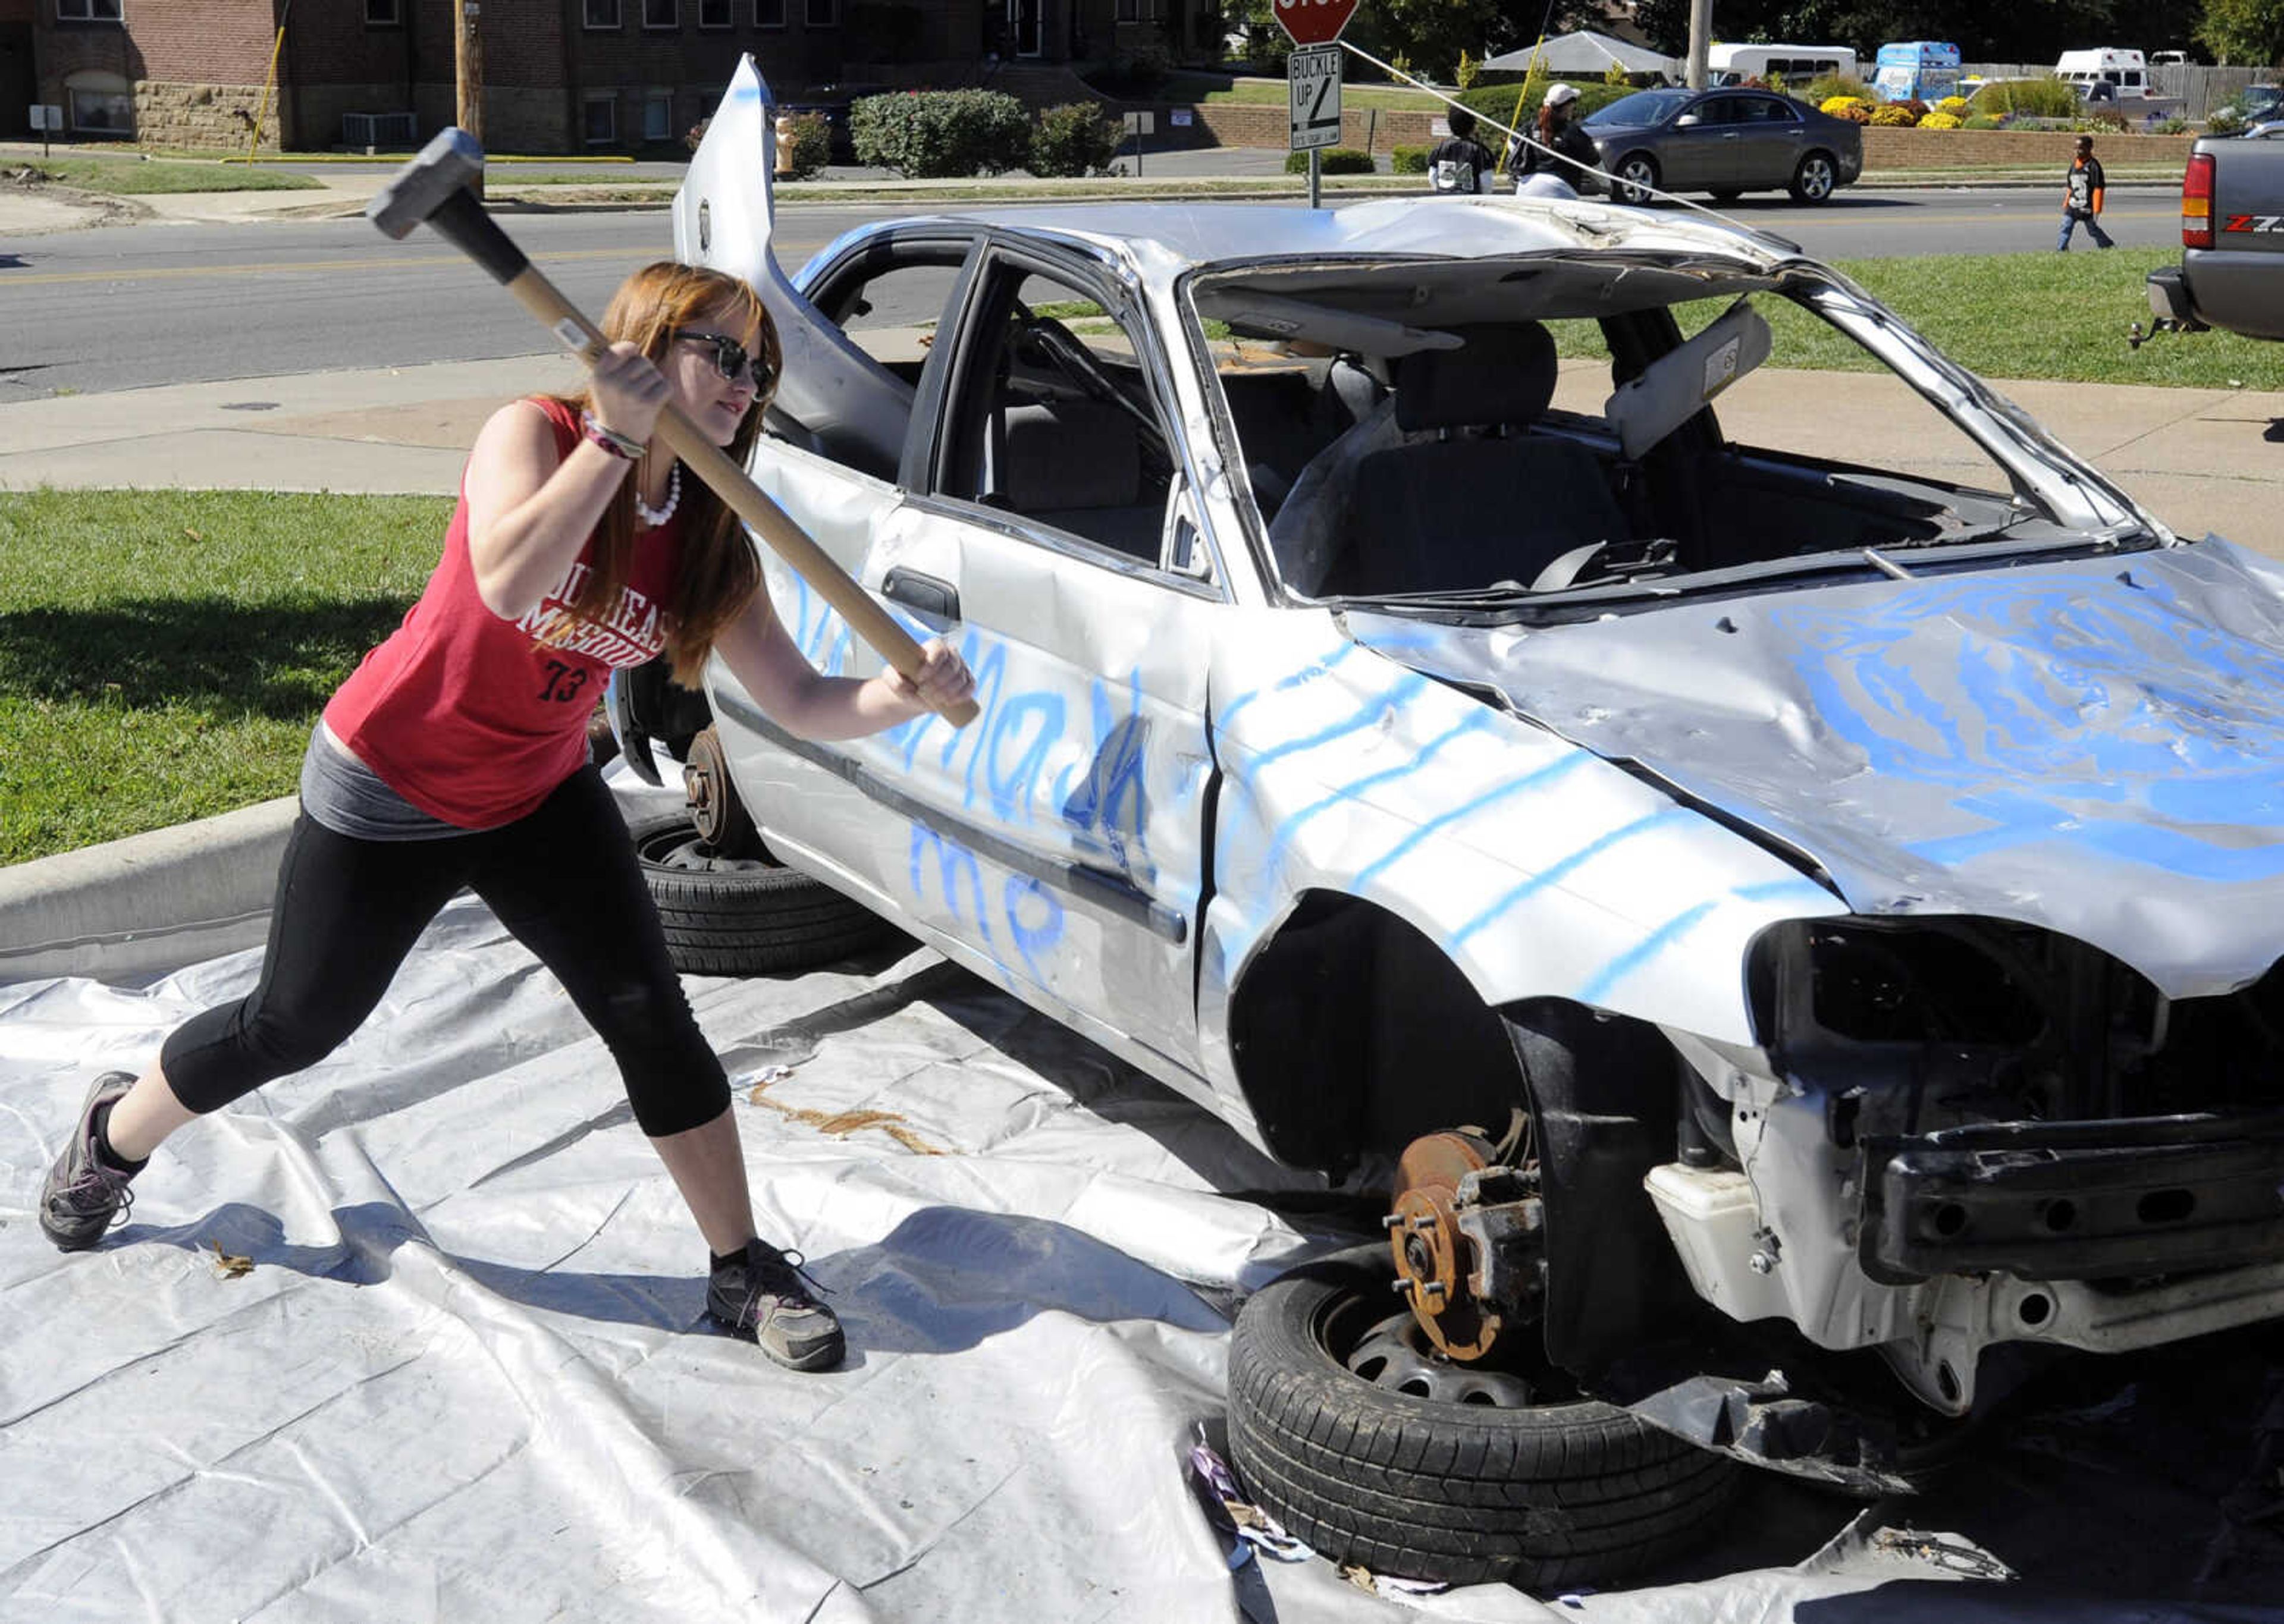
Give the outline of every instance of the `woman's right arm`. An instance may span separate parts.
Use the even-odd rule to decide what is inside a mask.
[[[487,607],[502,619],[517,620],[530,612],[563,577],[601,519],[615,491],[636,465],[583,437],[567,457],[558,456],[553,424],[536,406],[520,401],[500,410],[488,421],[473,450],[465,480],[470,550],[477,589]],[[665,379],[635,346],[622,342],[611,347],[595,363],[591,391],[595,418],[603,427],[647,443],[669,390]]]

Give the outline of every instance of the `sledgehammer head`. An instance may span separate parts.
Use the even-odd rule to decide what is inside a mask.
[[[465,192],[482,174],[484,157],[481,144],[464,129],[449,126],[434,137],[370,202],[365,214],[381,231],[392,238],[402,239],[454,196]]]

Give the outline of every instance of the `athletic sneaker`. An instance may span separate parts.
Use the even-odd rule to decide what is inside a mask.
[[[800,1253],[782,1251],[757,1239],[749,1242],[743,1255],[713,1269],[709,1281],[707,1308],[716,1320],[734,1334],[755,1341],[772,1361],[803,1372],[835,1367],[846,1351],[843,1333],[834,1313],[817,1298],[814,1284],[802,1271]]]
[[[136,1081],[130,1074],[113,1072],[97,1077],[82,1108],[72,1139],[47,1174],[41,1193],[39,1218],[42,1230],[57,1247],[69,1252],[93,1248],[132,1205],[131,1174],[108,1166],[98,1153],[95,1119],[99,1109],[122,1099]]]

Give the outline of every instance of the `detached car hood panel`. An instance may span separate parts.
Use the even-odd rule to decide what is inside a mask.
[[[1426,639],[1417,621],[1352,614],[1351,633],[1415,668],[1498,688],[1521,714],[1609,760],[1630,763],[1819,863],[1852,910],[1866,914],[1981,914],[2044,925],[2102,948],[2174,997],[2224,993],[2259,978],[2284,950],[2284,570],[2211,538],[2197,545],[2080,561],[1693,602],[1588,623],[1543,629],[1453,629]]]

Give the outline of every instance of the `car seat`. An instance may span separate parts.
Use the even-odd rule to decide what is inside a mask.
[[[1631,532],[1592,450],[1576,441],[1553,435],[1516,435],[1541,418],[1553,398],[1559,367],[1553,336],[1538,323],[1455,328],[1464,343],[1455,349],[1424,349],[1398,359],[1393,406],[1396,427],[1406,433],[1436,435],[1373,451],[1359,464],[1345,544],[1325,587],[1334,595],[1373,595],[1484,588],[1506,581],[1528,585],[1548,562],[1587,543],[1627,538]]]

